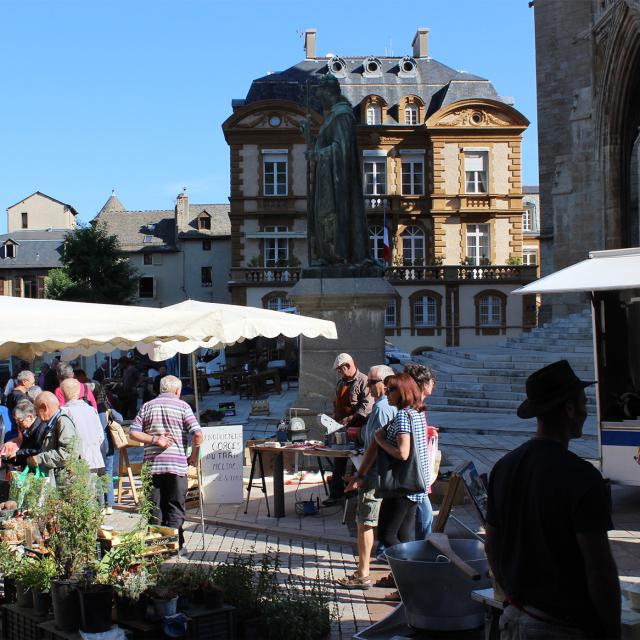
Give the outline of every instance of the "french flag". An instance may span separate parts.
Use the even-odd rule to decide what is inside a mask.
[[[389,235],[387,226],[386,213],[386,205],[384,210],[383,225],[383,259],[386,263],[390,264],[391,260],[391,252],[390,248]]]

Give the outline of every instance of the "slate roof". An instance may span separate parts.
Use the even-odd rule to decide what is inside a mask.
[[[409,95],[417,95],[426,103],[428,116],[441,107],[461,99],[478,98],[500,99],[493,85],[487,80],[464,71],[457,71],[431,58],[414,58],[416,69],[413,75],[400,74],[401,57],[377,57],[381,65],[381,73],[376,76],[364,75],[364,64],[368,57],[340,57],[346,66],[344,77],[338,77],[344,95],[356,108],[367,95],[380,95],[391,106],[399,104],[402,99]],[[243,104],[272,99],[287,99],[307,107],[306,83],[312,86],[316,84],[321,76],[329,71],[328,65],[330,59],[307,59],[284,71],[270,74],[254,80]],[[321,110],[312,95],[310,102],[312,109]]]
[[[48,231],[44,230],[22,230],[0,235],[0,246],[4,245],[7,240],[13,240],[17,245],[16,258],[0,258],[0,269],[33,268],[53,268],[61,266],[61,251],[65,235],[69,229]]]
[[[108,233],[118,236],[122,250],[127,252],[142,251],[176,251],[175,240],[175,215],[174,210],[151,210],[143,211],[121,210],[102,210],[95,219],[106,224]],[[229,237],[231,233],[231,227],[229,217],[230,205],[218,204],[189,204],[190,220],[188,224],[189,231],[180,233],[180,239],[195,239]],[[211,230],[199,230],[197,226],[197,218],[205,209],[211,217]],[[144,242],[145,236],[150,236],[150,242]]]
[[[523,194],[539,194],[540,190],[538,185],[526,185],[521,188],[523,189],[522,190]]]
[[[120,201],[113,191],[112,194],[109,198],[105,203],[99,213],[110,211],[124,211],[125,209],[124,205]]]

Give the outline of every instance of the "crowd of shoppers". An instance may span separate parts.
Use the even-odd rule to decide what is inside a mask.
[[[358,567],[355,573],[338,581],[345,588],[368,589],[371,585],[369,564],[375,541],[375,532],[377,526],[378,554],[385,548],[403,542],[424,538],[431,530],[432,511],[428,493],[431,482],[428,449],[430,432],[427,424],[425,400],[435,387],[435,377],[431,368],[418,365],[409,365],[405,372],[397,374],[387,365],[377,365],[370,369],[366,378],[367,395],[372,399],[366,424],[360,432],[360,441],[365,447],[366,451],[356,475],[338,477],[341,482],[347,482],[346,492],[357,491],[356,521],[358,536]],[[403,464],[409,464],[411,449],[415,449],[425,491],[384,497],[380,495],[377,461],[380,451]],[[341,407],[342,389],[345,385],[345,373],[355,380],[352,387],[358,389],[358,372],[352,357],[341,353],[336,360],[336,369],[341,376],[336,392],[336,407]],[[356,401],[359,395],[356,391],[349,397]],[[392,579],[387,577],[385,586],[392,586]]]

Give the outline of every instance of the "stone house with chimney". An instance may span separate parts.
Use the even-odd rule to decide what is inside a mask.
[[[93,221],[105,224],[108,232],[118,237],[122,251],[139,273],[138,305],[162,307],[188,299],[193,299],[206,302],[230,303],[230,295],[227,287],[230,259],[230,237],[229,204],[190,204],[186,191],[178,196],[173,210],[147,210],[139,211],[127,210],[115,194],[111,195]]]
[[[403,56],[316,56],[316,30],[305,32],[305,58],[288,69],[253,80],[245,98],[232,101],[233,112],[222,126],[230,151],[231,291],[233,303],[276,309],[291,305],[287,294],[308,262],[306,223],[309,187],[304,139],[299,125],[308,118],[316,132],[323,118],[312,89],[324,73],[336,76],[356,118],[372,257],[382,261],[386,236],[391,250],[385,276],[397,291],[386,310],[386,333],[394,343],[408,351],[419,351],[432,346],[486,344],[535,325],[535,301],[510,295],[511,291],[536,277],[536,265],[523,265],[523,196],[521,176],[521,139],[529,121],[485,79],[447,66],[428,56],[428,29],[419,29],[412,43],[413,53]]]

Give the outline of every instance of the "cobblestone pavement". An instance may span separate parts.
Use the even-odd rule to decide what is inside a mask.
[[[352,591],[336,588],[335,580],[354,571],[356,567],[352,504],[347,513],[347,525],[342,525],[342,508],[323,509],[320,516],[304,518],[295,515],[294,501],[324,495],[318,475],[309,474],[298,484],[298,476],[291,474],[285,487],[286,518],[277,519],[267,516],[264,499],[259,489],[253,489],[247,515],[243,505],[219,505],[205,510],[208,522],[205,529],[204,550],[199,523],[192,521],[186,524],[186,541],[189,561],[219,562],[231,554],[253,552],[259,555],[270,549],[279,556],[283,580],[290,573],[312,580],[319,574],[332,591],[340,618],[333,626],[331,639],[347,639],[392,611],[394,605],[383,600],[389,589],[373,588],[367,591]],[[463,461],[473,460],[480,472],[488,472],[497,460],[532,435],[534,424],[505,415],[439,414],[434,413],[430,421],[442,427],[440,441],[445,467],[453,468]],[[640,582],[640,489],[632,487],[614,486],[612,490],[614,531],[610,532],[613,550],[622,580]],[[297,391],[270,397],[271,417],[259,419],[249,416],[250,401],[235,398],[238,416],[224,420],[230,424],[244,424],[245,438],[273,436],[278,420],[294,400]],[[585,459],[597,457],[596,429],[590,422],[583,439],[573,442],[571,448]],[[454,517],[475,531],[482,532],[477,514],[468,504],[454,508]],[[451,537],[470,537],[470,533],[450,518],[446,531]],[[204,398],[203,407],[217,407],[217,403],[229,399],[218,394],[210,394]],[[372,565],[372,578],[376,580],[389,572],[385,566]],[[269,477],[266,490],[271,501],[272,487]],[[197,513],[190,511],[190,517],[197,520]],[[114,518],[123,518],[121,511]]]

